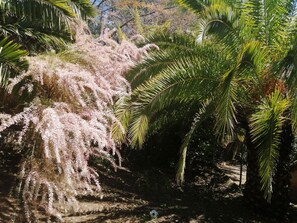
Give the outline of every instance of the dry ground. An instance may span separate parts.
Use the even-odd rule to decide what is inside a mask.
[[[178,187],[174,182],[174,175],[156,169],[128,172],[120,171],[115,174],[106,174],[106,171],[100,173],[102,185],[105,192],[105,197],[101,200],[94,201],[91,197],[81,199],[82,205],[81,216],[69,216],[64,218],[64,221],[69,223],[80,222],[88,223],[111,222],[127,223],[138,222],[158,222],[223,223],[266,223],[281,222],[274,219],[266,218],[254,212],[245,206],[240,188],[238,187],[239,177],[239,167],[223,164],[218,168],[214,167],[210,168],[201,168],[200,174],[189,178],[190,183],[186,183],[183,187]],[[149,212],[155,209],[159,215],[157,219],[151,219]],[[297,223],[297,219],[292,216],[290,222]],[[91,210],[97,210],[95,213]]]
[[[112,169],[100,169],[100,179],[103,190],[105,196],[102,199],[94,197],[80,197],[80,209],[76,212],[64,216],[63,220],[67,223],[139,223],[145,222],[156,223],[163,222],[208,223],[283,223],[283,221],[279,221],[261,216],[261,209],[258,214],[245,206],[241,191],[238,185],[239,174],[238,167],[223,164],[218,167],[202,167],[196,171],[196,173],[188,174],[186,183],[182,187],[178,187],[174,181],[174,173],[170,172],[161,171],[157,169],[135,170],[131,172],[120,170],[115,173]],[[0,194],[0,223],[13,222],[21,223],[13,213],[18,212],[17,206],[6,196],[5,185],[6,180],[2,177],[0,187],[2,191]],[[292,208],[290,219],[288,222],[297,223],[296,212]],[[158,211],[158,218],[152,220],[149,213],[152,209]],[[37,222],[44,222],[40,218]]]

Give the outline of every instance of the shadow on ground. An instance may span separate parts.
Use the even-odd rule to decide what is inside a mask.
[[[65,222],[73,223],[77,222],[86,223],[113,222],[158,222],[223,223],[265,223],[282,222],[275,219],[266,218],[258,214],[251,210],[245,205],[240,188],[227,176],[225,172],[215,167],[200,170],[199,176],[194,174],[183,187],[179,187],[173,182],[174,176],[172,173],[165,172],[155,169],[128,172],[120,170],[116,173],[109,173],[109,171],[100,171],[100,179],[106,196],[101,200],[90,197],[81,197],[81,210],[74,215],[63,218]],[[158,211],[158,218],[152,220],[149,214],[153,210]],[[291,220],[287,222],[297,223],[297,219],[291,214]]]
[[[240,188],[233,179],[228,170],[220,168],[216,166],[205,166],[195,170],[195,172],[188,173],[185,184],[181,187],[176,185],[174,179],[174,173],[169,171],[161,171],[155,168],[129,171],[119,170],[115,173],[114,170],[101,167],[99,171],[100,180],[104,195],[102,199],[97,196],[90,196],[80,197],[79,209],[64,216],[63,222],[70,223],[140,223],[145,222],[158,223],[162,222],[199,223],[285,223],[282,221],[261,216],[261,209],[257,212],[250,210],[245,204]],[[19,205],[15,200],[8,197],[8,186],[13,180],[13,178],[5,177],[1,175],[0,190],[0,222],[11,222],[12,218],[19,223],[21,222],[16,214],[20,211]],[[292,208],[290,214],[290,219],[286,222],[297,223],[297,208]],[[158,216],[155,220],[150,217],[150,211],[155,210],[158,212]],[[36,222],[46,222],[46,219],[40,219]]]

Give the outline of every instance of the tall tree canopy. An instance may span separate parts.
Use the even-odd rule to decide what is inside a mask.
[[[172,31],[180,30],[189,31],[194,22],[195,17],[184,8],[180,8],[175,0],[125,0],[96,0],[92,2],[96,7],[98,9],[99,15],[94,24],[100,25],[93,27],[95,33],[101,31],[107,27],[111,29],[116,28],[122,30],[125,35],[129,36],[137,34],[141,34],[146,35],[154,32],[157,30],[168,29]]]

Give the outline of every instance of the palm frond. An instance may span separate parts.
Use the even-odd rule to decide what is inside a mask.
[[[66,42],[73,40],[73,33],[70,26],[70,21],[77,17],[84,17],[91,16],[95,14],[89,1],[85,0],[22,0],[18,1],[12,0],[8,0],[1,3],[0,6],[0,25],[1,23],[0,37],[7,37],[25,46],[30,49],[30,52],[40,48],[41,50],[55,48],[64,47]]]
[[[220,90],[217,97],[216,120],[215,128],[220,141],[224,142],[228,142],[232,140],[234,134],[235,124],[237,123],[236,114],[235,104],[237,100],[237,83],[235,77],[235,69],[231,69],[224,74],[222,81],[220,85]]]
[[[288,50],[286,55],[277,63],[277,73],[282,80],[284,80],[288,88],[288,90],[293,92],[294,94],[297,83],[297,63],[296,56],[295,56],[297,52],[297,45],[295,45],[289,50]]]
[[[278,49],[282,49],[287,48],[290,50],[295,47],[296,43],[297,19],[297,8],[295,3],[289,0],[286,1],[284,0],[285,3],[283,3],[284,7],[287,6],[286,9],[286,13],[283,17],[282,25],[278,28],[281,29],[277,32],[279,37],[277,38],[278,42]]]
[[[193,37],[194,36],[181,35],[183,34],[177,33],[170,34],[168,33],[157,33],[147,37],[146,43],[154,43],[163,49],[175,49],[175,48],[179,49],[183,49],[184,50],[180,52],[183,53],[183,51],[191,52],[195,51],[195,47],[197,46],[197,43]]]
[[[152,36],[148,39],[149,44],[151,41],[163,49],[152,53],[149,57],[145,59],[130,70],[126,77],[130,82],[133,90],[138,86],[145,81],[150,79],[157,75],[167,68],[172,66],[176,63],[184,61],[188,61],[190,67],[191,66],[190,61],[195,60],[199,58],[201,61],[205,58],[206,61],[209,54],[215,54],[214,51],[215,51],[213,46],[205,44],[206,45],[200,48],[194,38],[188,37],[183,35],[175,34],[171,36],[167,34],[160,34]]]
[[[200,17],[199,22],[199,31],[198,29],[199,34],[198,39],[201,40],[205,39],[205,37],[211,34],[219,35],[221,39],[229,33],[234,31],[234,26],[236,26],[236,20],[237,16],[236,14],[236,10],[234,10],[232,6],[229,6],[223,2],[218,2],[220,3],[212,4],[204,10]]]
[[[191,140],[193,134],[203,121],[205,121],[212,113],[214,109],[214,104],[211,100],[206,100],[202,105],[202,106],[196,114],[192,123],[190,130],[186,135],[180,148],[180,156],[178,164],[178,169],[176,175],[176,180],[178,184],[182,184],[184,182],[184,178],[186,163],[186,158],[188,146]]]
[[[198,13],[202,11],[207,5],[209,1],[205,0],[177,0],[177,1],[180,5],[188,8],[192,11],[196,13]]]
[[[141,113],[143,114],[138,114],[132,113],[132,118],[133,116],[129,130],[129,138],[131,139],[131,143],[134,148],[141,148],[145,140],[145,139],[148,129],[149,118],[147,114]]]
[[[148,130],[143,128],[141,133],[137,133],[136,129],[140,129],[138,128],[143,119],[146,127],[148,127],[147,122],[151,120],[156,114],[174,103],[178,102],[180,106],[192,103],[194,101],[198,101],[202,98],[209,98],[209,92],[213,92],[220,83],[219,71],[227,69],[232,61],[226,59],[226,55],[222,55],[220,47],[206,42],[202,45],[196,43],[194,39],[177,35],[171,37],[163,34],[158,36],[153,36],[150,40],[154,39],[157,44],[162,46],[162,50],[154,53],[147,59],[132,69],[126,78],[131,82],[133,91],[131,97],[131,128],[135,129],[130,135],[133,145],[142,145],[138,142],[143,140],[144,136]],[[139,141],[134,134],[139,134]]]
[[[91,5],[89,0],[70,0],[68,4],[70,5],[73,11],[76,15],[78,17],[83,19],[87,19],[88,17],[92,17],[96,16],[96,12],[93,6]]]
[[[31,21],[38,21],[45,27],[54,27],[53,25],[61,27],[63,23],[67,22],[68,18],[75,17],[75,14],[72,9],[69,5],[67,0],[20,0],[22,1],[7,0],[2,6],[0,10],[5,12],[4,22],[10,19],[11,16],[15,16],[16,18],[20,18],[25,17],[26,20]]]
[[[184,104],[190,103],[194,101],[199,101],[201,97],[209,97],[209,92],[213,92],[220,82],[216,75],[215,69],[220,63],[215,63],[215,54],[212,60],[213,64],[206,69],[202,64],[198,64],[200,60],[194,62],[195,66],[189,66],[187,61],[180,62],[171,66],[153,78],[145,82],[135,89],[132,94],[132,110],[131,119],[133,120],[140,119],[137,121],[132,121],[131,127],[135,130],[131,135],[134,140],[132,140],[133,144],[135,145],[143,139],[144,133],[140,133],[140,139],[139,141],[133,134],[139,134],[137,131],[138,127],[134,126],[135,124],[138,126],[144,115],[146,116],[146,121],[150,119],[157,112],[162,110],[173,103],[177,101]]]
[[[238,51],[236,56],[237,56],[236,60],[238,73],[239,72],[244,72],[245,69],[251,69],[253,75],[255,79],[257,79],[256,83],[261,84],[260,77],[262,75],[262,71],[266,68],[265,65],[269,63],[268,58],[268,51],[261,43],[261,42],[255,40],[251,40],[243,43],[237,51]],[[230,49],[233,50],[235,49]]]
[[[276,166],[277,161],[279,157],[279,153],[278,148],[280,144],[281,136],[281,132],[282,126],[285,120],[283,114],[289,105],[288,100],[283,98],[279,92],[274,92],[268,99],[264,99],[261,105],[259,105],[258,110],[255,114],[252,115],[250,122],[252,139],[258,149],[259,157],[260,168],[259,173],[261,178],[262,190],[264,191],[265,197],[270,202],[272,191],[272,180]]]
[[[112,127],[112,135],[114,140],[118,143],[122,143],[125,141],[125,137],[128,131],[128,128],[130,120],[131,113],[130,109],[131,105],[130,97],[128,96],[126,96],[121,98],[116,102],[114,110],[115,114],[116,117],[119,122],[120,123],[114,123]]]
[[[33,27],[28,23],[20,23],[22,24],[12,26],[10,25],[2,26],[3,29],[0,32],[2,32],[3,36],[7,36],[11,38],[14,37],[13,39],[17,42],[21,43],[25,49],[32,52],[41,51],[49,48],[56,49],[64,49],[71,40],[71,37],[67,31],[59,31],[57,34],[57,30],[53,29],[54,30],[40,30],[39,28]]]
[[[256,38],[261,41],[269,45],[273,46],[277,42],[280,37],[280,29],[282,29],[279,24],[284,24],[285,20],[290,13],[288,8],[289,0],[264,0],[260,1],[256,0],[251,0],[243,3],[241,10],[242,14],[241,23],[246,27],[242,30],[247,32],[245,34],[250,36],[250,39]]]
[[[11,41],[6,40],[8,39],[4,39],[0,41],[0,84],[2,87],[6,85],[8,81],[9,78],[13,77],[18,73],[23,70],[27,69],[28,65],[27,61],[22,58],[23,57],[27,55],[26,51],[19,49],[22,47],[21,46]]]

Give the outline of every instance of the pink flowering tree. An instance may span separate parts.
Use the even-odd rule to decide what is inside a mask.
[[[19,83],[23,83],[18,89],[19,94],[34,94],[33,100],[20,112],[14,115],[4,113],[0,113],[0,132],[10,131],[11,126],[18,125],[22,127],[18,130],[11,133],[12,142],[24,155],[20,163],[19,184],[17,188],[22,201],[25,215],[28,222],[32,221],[34,210],[42,210],[49,216],[54,216],[61,218],[65,212],[75,210],[77,203],[76,196],[83,194],[101,193],[100,184],[96,170],[89,166],[88,161],[90,157],[97,157],[108,160],[116,167],[121,165],[121,160],[119,148],[112,135],[112,126],[117,125],[121,130],[121,124],[116,118],[112,109],[116,101],[123,96],[130,94],[130,86],[123,76],[129,67],[142,58],[151,45],[138,48],[132,42],[126,41],[118,43],[109,38],[110,34],[108,30],[101,36],[97,40],[86,34],[86,27],[81,24],[77,24],[76,38],[77,42],[66,51],[58,54],[52,54],[28,57],[29,65],[28,71],[11,80],[7,88],[9,92],[15,90]]]

